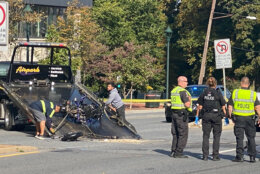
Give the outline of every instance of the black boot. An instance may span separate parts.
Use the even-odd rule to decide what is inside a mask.
[[[220,161],[220,159],[218,155],[213,156],[213,159],[211,160],[216,161]]]
[[[177,154],[175,153],[173,157],[176,158],[187,158],[189,157],[182,154]]]
[[[169,156],[171,157],[174,157],[175,152],[173,151],[172,150]]]
[[[207,161],[208,161],[208,156],[204,155],[203,154],[202,160]]]
[[[250,161],[251,163],[255,163],[256,161],[254,156],[250,156]]]
[[[243,157],[236,156],[232,161],[235,162],[243,162],[244,161]]]

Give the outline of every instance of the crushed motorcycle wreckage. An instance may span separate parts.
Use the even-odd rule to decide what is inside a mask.
[[[33,116],[29,106],[32,102],[44,99],[55,103],[61,105],[61,111],[53,115],[52,120],[55,133],[51,133],[47,128],[45,130],[48,135],[59,138],[64,141],[71,140],[77,140],[78,137],[82,136],[90,138],[131,139],[139,139],[141,138],[137,133],[133,125],[131,125],[128,121],[119,119],[113,111],[105,106],[103,102],[98,99],[97,96],[80,83],[74,82],[71,69],[71,58],[69,48],[62,44],[24,42],[15,47],[6,78],[1,78],[0,83],[1,102],[0,105],[0,119],[3,119],[4,125],[7,130],[10,130],[18,126],[22,127],[30,120],[34,122]],[[44,65],[33,62],[34,52],[34,48],[39,48],[50,49],[50,61],[49,65]],[[16,53],[19,48],[31,49],[30,62],[27,56],[27,62],[18,62],[14,60],[17,56]],[[67,61],[69,65],[58,65],[54,64],[55,57],[60,54],[55,55],[55,53],[59,53],[58,49],[64,49],[69,58]]]

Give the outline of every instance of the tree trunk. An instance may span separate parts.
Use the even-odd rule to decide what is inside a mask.
[[[130,92],[131,90],[130,95],[130,100],[131,98],[130,105],[130,109],[132,109],[132,102],[133,90],[132,86],[131,85]]]

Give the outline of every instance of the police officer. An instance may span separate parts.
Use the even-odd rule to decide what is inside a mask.
[[[244,134],[245,133],[248,140],[248,154],[250,157],[250,162],[255,162],[256,152],[255,135],[256,137],[255,118],[255,109],[257,112],[259,116],[260,114],[260,104],[258,100],[255,92],[248,89],[250,85],[249,78],[247,77],[242,77],[240,85],[241,85],[241,89],[235,89],[232,94],[232,95],[229,100],[228,104],[229,116],[231,119],[231,112],[232,114],[232,118],[235,124],[234,129],[234,133],[236,137],[236,157],[231,161],[236,162],[243,162],[244,148],[243,144]],[[260,121],[257,122],[260,123]]]
[[[188,82],[186,77],[185,76],[181,76],[179,77],[178,78],[178,86],[174,88],[171,92],[171,101],[172,107],[171,105],[172,113],[172,123],[171,132],[173,137],[172,141],[171,154],[170,156],[176,158],[187,158],[189,157],[183,155],[183,150],[185,147],[187,143],[188,133],[188,112],[192,111],[191,105],[192,106],[191,96],[189,92],[185,89],[187,86]]]
[[[220,138],[222,130],[222,116],[226,115],[225,105],[226,103],[221,93],[221,92],[216,90],[217,82],[215,78],[210,76],[207,80],[206,84],[208,85],[208,88],[203,91],[198,100],[199,108],[202,119],[203,141],[202,144],[203,160],[207,161],[208,160],[209,150],[209,139],[211,130],[213,129],[213,161],[220,161],[219,154]]]
[[[35,138],[41,139],[42,140],[44,139],[44,135],[45,125],[46,123],[47,128],[53,133],[55,132],[51,125],[52,121],[52,119],[51,119],[55,112],[59,112],[60,110],[60,106],[56,105],[56,107],[52,102],[45,100],[41,100],[33,102],[30,104],[30,108],[33,114],[34,118],[36,122],[36,133]]]

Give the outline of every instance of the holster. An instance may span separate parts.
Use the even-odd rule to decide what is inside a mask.
[[[234,123],[236,120],[236,116],[232,114],[231,113],[231,118]]]
[[[220,116],[222,118],[226,117],[225,116],[225,115],[222,109],[220,111],[219,109],[218,116]]]
[[[180,110],[179,112],[178,110],[178,115],[181,117],[183,117],[183,122],[186,122],[188,117],[188,111],[184,110]]]

